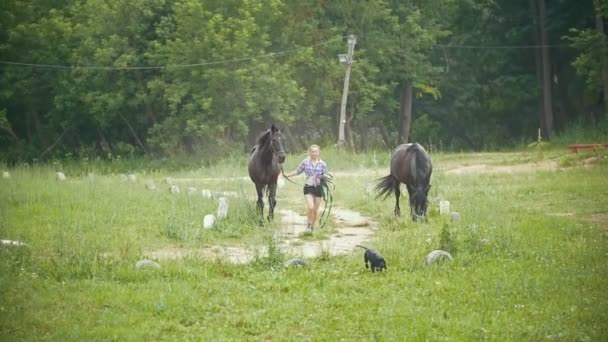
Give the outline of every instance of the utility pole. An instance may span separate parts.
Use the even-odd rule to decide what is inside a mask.
[[[339,149],[345,144],[345,126],[346,120],[345,113],[349,87],[349,83],[351,68],[353,60],[352,56],[356,42],[356,36],[352,35],[349,35],[347,40],[348,42],[348,51],[347,55],[341,54],[338,55],[340,63],[345,64],[346,66],[344,84],[342,97],[339,127],[338,141],[337,143]]]

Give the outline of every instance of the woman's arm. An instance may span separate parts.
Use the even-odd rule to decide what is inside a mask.
[[[304,164],[305,160],[303,160],[300,164],[297,169],[293,171],[286,174],[285,176],[287,177],[291,177],[297,175],[298,175],[303,172],[304,168]]]

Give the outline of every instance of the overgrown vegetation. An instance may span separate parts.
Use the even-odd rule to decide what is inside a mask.
[[[500,153],[460,154],[439,153],[432,156],[435,166],[428,223],[413,223],[409,217],[393,218],[393,200],[377,201],[367,190],[370,183],[387,172],[388,156],[376,153],[351,155],[323,148],[323,156],[336,176],[335,205],[356,210],[380,223],[374,240],[367,244],[383,253],[389,270],[377,275],[365,270],[359,248],[347,256],[333,257],[326,253],[303,268],[282,268],[286,257],[278,248],[274,233],[280,220],[259,228],[253,200],[253,185],[246,178],[245,157],[229,159],[211,167],[173,172],[140,170],[136,184],[123,180],[117,175],[97,173],[93,167],[69,174],[66,182],[55,181],[54,165],[9,168],[12,177],[0,180],[0,238],[27,242],[26,247],[0,246],[0,340],[212,339],[259,340],[307,339],[454,340],[605,340],[608,336],[608,297],[606,293],[608,200],[605,154],[586,168],[577,162],[560,169],[531,168],[524,171],[505,173],[448,173],[456,167],[485,164],[503,167],[539,159],[536,151]],[[269,254],[243,266],[193,255],[177,259],[158,259],[161,270],[138,270],[135,262],[155,250],[199,250],[214,245],[242,245],[268,248]],[[216,211],[216,200],[186,193],[171,194],[161,179],[171,175],[183,190],[188,186],[241,193],[240,199],[230,199],[230,216],[211,231],[200,228],[203,215]],[[302,211],[301,186],[288,183],[279,190],[278,207]],[[426,267],[423,258],[432,250],[442,248],[451,252],[455,261]],[[451,210],[459,212],[462,219],[452,222],[436,210],[440,199],[450,200]],[[558,161],[572,155],[564,149],[551,149],[538,162]],[[145,190],[144,180],[154,179],[159,187],[155,192]],[[295,167],[298,158],[289,158],[287,168]]]

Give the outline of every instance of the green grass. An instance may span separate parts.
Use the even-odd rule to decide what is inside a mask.
[[[388,152],[359,154],[323,149],[322,156],[333,172],[342,172],[335,179],[334,205],[359,211],[380,224],[375,240],[367,243],[385,256],[389,271],[376,275],[364,269],[361,250],[342,257],[322,256],[301,269],[282,269],[286,257],[274,249],[273,232],[279,221],[258,228],[254,204],[251,199],[230,199],[230,216],[213,231],[200,229],[203,215],[216,211],[216,201],[186,194],[186,186],[216,190],[230,190],[253,196],[253,184],[240,178],[219,182],[202,179],[210,177],[246,177],[246,159],[233,157],[213,166],[167,173],[156,170],[138,172],[138,183],[125,182],[111,172],[71,168],[66,183],[54,180],[57,165],[12,168],[10,180],[0,179],[0,238],[27,241],[27,248],[0,247],[0,340],[388,340],[608,340],[607,254],[608,165],[604,154],[590,167],[567,167],[557,170],[532,170],[528,172],[450,175],[444,171],[457,165],[507,165],[569,159],[565,166],[575,165],[585,158],[560,151],[511,153],[435,154],[428,223],[413,223],[409,217],[393,218],[393,198],[378,202],[365,190],[375,179],[388,173]],[[274,253],[245,266],[201,259],[161,260],[161,270],[136,270],[134,266],[146,251],[170,247],[194,249],[216,244],[268,245]],[[299,185],[289,184],[279,190],[278,208],[289,208],[303,214],[300,178],[293,178]],[[449,249],[455,261],[430,267],[423,265],[425,255],[437,248]],[[438,213],[438,200],[449,199],[452,211],[461,213],[461,220],[453,223]],[[161,181],[165,176],[193,178],[179,183],[183,194],[171,195]],[[160,189],[154,192],[145,190],[144,182],[152,178]],[[295,168],[301,157],[288,157],[286,171]],[[85,175],[90,171],[97,173],[92,182]],[[407,212],[407,198],[402,198],[403,213]],[[324,233],[316,233],[313,239],[321,239]],[[604,220],[590,219],[603,214]]]

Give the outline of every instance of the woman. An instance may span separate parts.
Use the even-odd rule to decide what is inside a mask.
[[[303,191],[307,208],[308,228],[311,232],[314,230],[314,225],[316,221],[319,207],[323,196],[323,191],[321,185],[321,177],[328,173],[327,165],[324,161],[320,159],[320,149],[318,145],[314,144],[309,147],[309,157],[303,160],[300,164],[297,169],[286,175],[288,177],[301,174],[303,171],[306,177],[305,183]]]

